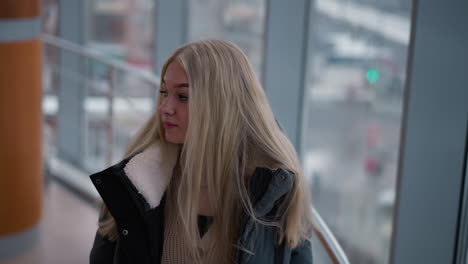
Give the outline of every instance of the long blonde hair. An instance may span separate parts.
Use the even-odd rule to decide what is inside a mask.
[[[303,241],[310,238],[312,223],[310,212],[310,195],[299,165],[297,155],[290,141],[278,126],[263,90],[255,75],[251,65],[242,51],[232,43],[220,40],[208,40],[187,44],[177,49],[167,60],[163,66],[161,75],[162,79],[170,63],[176,61],[185,69],[190,87],[189,100],[189,122],[185,142],[182,146],[179,161],[180,173],[176,203],[182,221],[185,238],[193,255],[199,260],[196,249],[200,239],[197,226],[197,219],[201,181],[203,177],[207,185],[210,204],[214,213],[214,221],[211,227],[216,235],[216,250],[228,259],[232,259],[237,245],[239,222],[241,211],[245,210],[253,220],[263,224],[277,225],[279,232],[278,242],[285,241],[289,247],[294,248]],[[295,177],[292,189],[279,209],[283,213],[277,222],[268,222],[256,218],[248,194],[248,180],[257,165],[286,169],[294,173]],[[164,140],[164,130],[158,113],[155,113],[130,143],[125,156],[128,157],[143,150],[156,141],[166,144],[171,144]],[[111,239],[117,239],[115,223],[111,216],[100,222],[100,235],[106,235]],[[108,213],[104,206],[103,214]]]

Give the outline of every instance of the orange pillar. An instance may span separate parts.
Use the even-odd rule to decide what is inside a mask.
[[[14,251],[16,246],[11,241],[19,241],[18,247],[28,243],[23,243],[15,237],[37,228],[41,216],[42,206],[42,188],[41,129],[41,98],[42,94],[41,83],[41,51],[40,28],[40,0],[0,0],[0,7],[0,260],[7,246]]]

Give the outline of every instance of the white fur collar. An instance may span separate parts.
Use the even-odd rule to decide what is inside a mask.
[[[170,144],[165,152],[163,153],[161,145],[158,141],[147,148],[142,152],[136,155],[129,160],[124,169],[126,175],[152,208],[157,207],[160,203],[162,197],[171,179],[174,168],[176,164],[178,152],[178,146]]]

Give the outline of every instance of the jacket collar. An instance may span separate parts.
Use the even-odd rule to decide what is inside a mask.
[[[158,206],[170,180],[171,174],[176,162],[176,148],[170,149],[168,153],[172,158],[163,157],[159,147],[155,144],[130,158],[124,168],[125,174],[144,199],[151,209]],[[251,177],[248,188],[254,211],[257,217],[262,217],[266,215],[271,211],[278,200],[291,190],[294,183],[294,174],[284,169],[280,168],[275,170],[263,167],[257,167]]]
[[[169,183],[175,166],[177,161],[178,149],[177,145],[167,144],[166,151],[162,151],[162,146],[158,143],[154,143],[143,151],[131,157],[124,167],[125,174],[152,209],[158,206],[165,191]]]
[[[269,168],[257,167],[251,178],[249,186],[249,193],[252,203],[254,211],[256,217],[264,217],[272,210],[276,203],[278,201],[291,190],[294,184],[294,174],[286,170],[281,168],[274,170]]]

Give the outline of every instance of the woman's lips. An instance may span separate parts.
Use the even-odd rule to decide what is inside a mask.
[[[176,127],[177,125],[174,124],[169,122],[164,122],[163,124],[165,129],[168,129]]]

